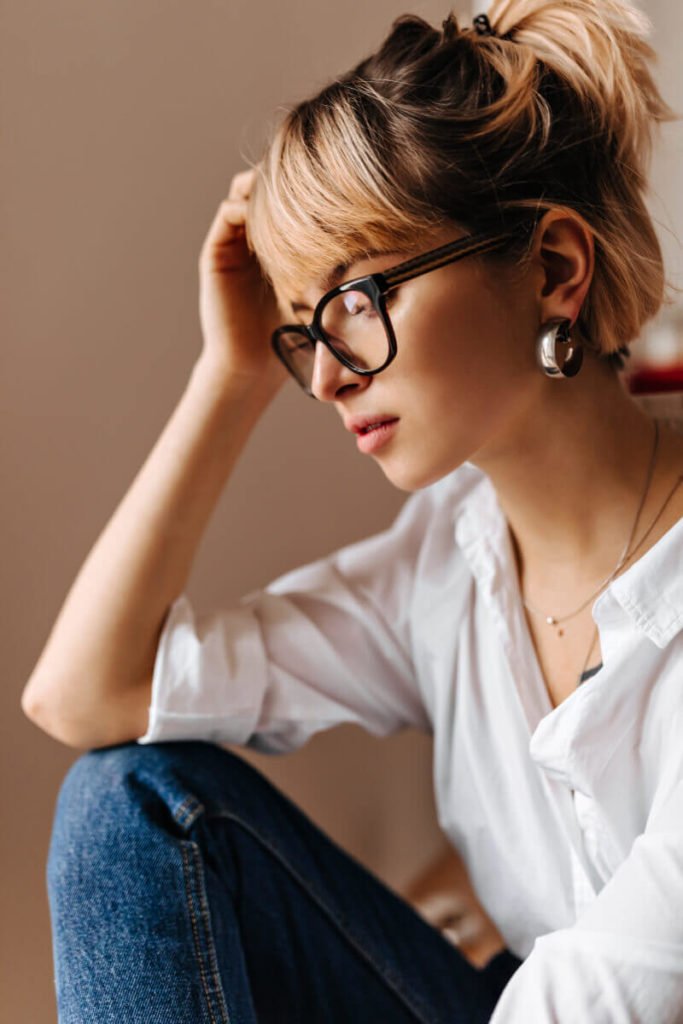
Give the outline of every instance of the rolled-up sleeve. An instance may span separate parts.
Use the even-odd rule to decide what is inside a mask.
[[[683,1024],[683,781],[679,781],[667,801],[634,843],[631,852],[587,910],[569,927],[538,937],[531,952],[504,989],[491,1018],[491,1024],[575,1024],[581,1020],[595,1024]]]
[[[389,529],[283,575],[241,599],[235,606],[198,615],[184,592],[171,605],[160,636],[154,668],[148,728],[138,744],[191,738],[244,746],[269,753],[281,753],[300,748],[314,733],[342,723],[356,723],[379,737],[412,725],[427,732],[431,729],[411,658],[411,609],[421,546],[436,510],[429,487],[408,497]]]

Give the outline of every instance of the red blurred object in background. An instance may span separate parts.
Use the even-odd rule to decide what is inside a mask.
[[[662,396],[657,403],[658,407],[674,407],[683,413],[683,306],[677,307],[665,307],[652,322],[648,323],[627,360],[623,373],[623,384],[632,395]],[[663,396],[671,395],[671,402]]]
[[[674,365],[660,366],[641,365],[627,374],[627,386],[630,393],[635,394],[670,392],[683,392],[683,362]]]

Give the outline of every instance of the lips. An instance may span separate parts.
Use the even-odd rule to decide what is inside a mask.
[[[372,429],[387,423],[394,422],[399,418],[389,414],[377,414],[373,415],[354,417],[345,424],[346,429],[357,434],[364,434],[370,432]]]
[[[375,454],[385,447],[394,436],[397,430],[398,419],[392,419],[376,426],[371,426],[364,432],[359,432],[356,438],[356,442],[358,450],[365,454]]]
[[[381,421],[363,428],[357,433],[365,434],[370,432],[378,428],[388,422],[393,422],[391,421]]]

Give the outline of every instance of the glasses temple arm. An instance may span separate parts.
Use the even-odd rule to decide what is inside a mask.
[[[392,287],[414,276],[418,273],[437,268],[454,261],[453,257],[462,258],[471,255],[478,254],[498,248],[512,236],[507,232],[497,235],[474,235],[448,243],[428,253],[407,260],[381,275],[388,287]]]

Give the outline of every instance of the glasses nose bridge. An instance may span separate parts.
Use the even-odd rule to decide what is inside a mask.
[[[346,369],[341,361],[337,356],[333,348],[326,344],[320,333],[309,330],[309,335],[311,338],[313,346],[313,361],[312,380],[327,378],[331,375],[338,376],[340,372]],[[319,351],[319,345],[322,350],[322,352]]]
[[[322,401],[335,401],[340,387],[345,384],[367,384],[370,378],[358,375],[355,371],[345,365],[336,353],[333,347],[325,343],[324,339],[309,332],[313,345],[313,363],[310,388],[312,395]],[[322,350],[318,351],[318,341]]]
[[[334,347],[329,342],[320,325],[318,316],[314,316],[312,323],[305,326],[306,333],[313,346],[313,358],[317,364],[317,345],[320,343],[331,359],[341,367],[344,365],[335,352]]]
[[[315,351],[315,344],[319,341],[324,343],[324,337],[320,327],[316,321],[317,317],[309,325],[305,325],[305,330],[309,340],[313,343]]]

